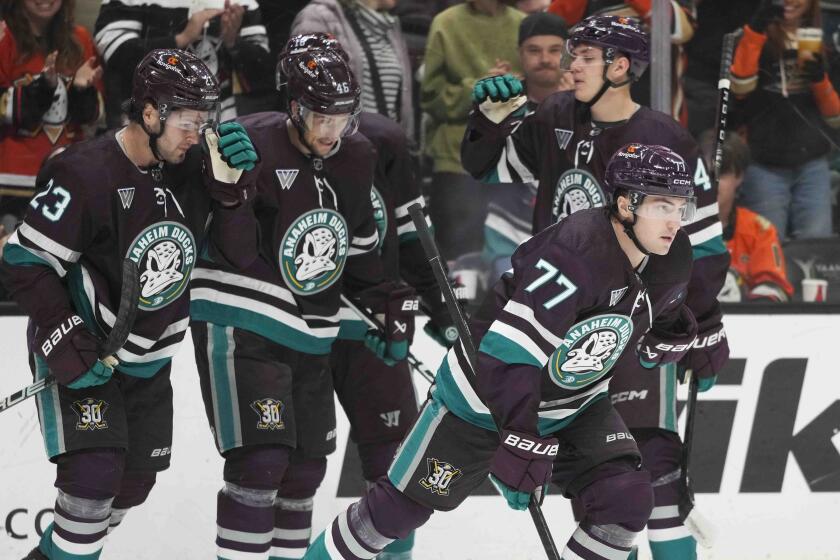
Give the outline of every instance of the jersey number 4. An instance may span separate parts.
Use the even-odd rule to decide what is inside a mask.
[[[70,193],[60,186],[54,185],[52,178],[47,185],[46,190],[34,196],[30,203],[31,207],[36,210],[40,209],[41,213],[48,219],[55,222],[60,219],[70,203],[71,199]],[[48,198],[51,194],[56,199]]]
[[[525,288],[525,291],[530,293],[552,280],[561,287],[561,292],[543,304],[545,309],[550,309],[565,300],[577,291],[577,286],[564,275],[558,271],[557,267],[549,263],[541,258],[534,267],[545,271],[546,272]]]

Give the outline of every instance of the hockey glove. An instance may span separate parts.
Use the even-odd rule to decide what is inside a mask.
[[[698,392],[705,392],[712,388],[716,384],[717,376],[716,374],[708,377],[698,377]],[[687,369],[681,364],[677,366],[677,378],[681,383],[685,383],[694,373],[691,369]]]
[[[784,15],[784,0],[762,0],[759,6],[750,19],[748,24],[751,29],[759,33],[764,33],[769,23],[775,19],[782,19]]]
[[[501,443],[492,460],[490,467],[491,476],[504,495],[512,509],[521,510],[527,509],[531,494],[537,492],[538,498],[544,493],[543,488],[549,483],[552,470],[552,465],[559,447],[557,438],[543,438],[529,434],[507,430],[501,432]]]
[[[649,370],[667,363],[678,362],[689,350],[696,337],[697,331],[697,322],[692,312],[685,304],[680,307],[678,318],[665,331],[657,324],[640,339],[637,351],[641,365]]]
[[[483,78],[476,82],[473,91],[473,100],[478,106],[480,111],[491,121],[497,125],[512,115],[517,116],[524,116],[526,110],[525,105],[527,101],[522,84],[519,80],[510,74]]]
[[[254,196],[256,188],[252,181],[240,181],[244,169],[238,168],[228,161],[234,158],[238,160],[253,155],[254,160],[248,160],[249,169],[253,169],[255,163],[258,159],[249,138],[239,123],[230,122],[219,125],[219,132],[223,136],[217,136],[215,131],[209,129],[205,131],[203,145],[205,157],[205,169],[208,175],[210,197],[228,207],[236,206]],[[242,151],[242,146],[250,146],[250,150],[246,149]]]
[[[419,306],[413,289],[403,285],[391,290],[385,303],[385,314],[378,316],[385,327],[385,332],[373,329],[368,331],[365,337],[365,345],[386,364],[392,366],[407,357],[410,344],[413,338],[414,330],[414,317]]]
[[[435,288],[421,297],[423,311],[430,317],[424,326],[424,332],[437,343],[447,349],[453,346],[459,335],[457,329],[453,323],[450,315],[439,289]],[[457,299],[458,295],[458,286],[453,286]],[[463,302],[459,302],[461,309],[464,309]]]
[[[247,171],[253,170],[259,159],[256,149],[246,131],[242,125],[236,122],[226,122],[219,125],[218,130],[219,141],[218,142],[218,152],[221,156],[222,160],[229,166],[238,170]]]
[[[98,359],[99,341],[85,326],[81,318],[75,314],[67,317],[52,329],[39,329],[36,340],[37,349],[47,363],[50,372],[60,384],[76,389],[103,384],[109,380],[113,372],[113,368]]]

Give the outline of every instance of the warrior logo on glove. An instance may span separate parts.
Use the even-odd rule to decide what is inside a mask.
[[[622,353],[633,331],[632,321],[624,315],[605,314],[590,318],[575,325],[567,332],[561,345],[552,355],[549,361],[549,371],[553,382],[562,388],[574,390],[590,385],[608,373]]]
[[[162,308],[178,298],[187,286],[196,258],[196,245],[192,233],[182,225],[175,222],[161,222],[145,228],[131,243],[126,256],[139,266],[141,291],[139,308],[148,311]]]
[[[346,222],[341,215],[331,209],[319,209],[307,212],[298,218],[289,228],[282,239],[279,257],[282,275],[290,291],[300,295],[311,295],[327,289],[339,278],[347,257],[348,249],[348,235]]]
[[[74,411],[79,416],[79,421],[76,425],[76,429],[82,431],[89,430],[91,431],[108,428],[108,424],[104,418],[104,414],[109,406],[107,402],[100,399],[94,399],[89,397],[73,403],[72,407]]]
[[[441,461],[435,458],[427,458],[427,466],[428,472],[427,476],[419,481],[419,484],[433,493],[442,496],[449,496],[449,488],[456,480],[462,476],[462,471],[447,462]]]

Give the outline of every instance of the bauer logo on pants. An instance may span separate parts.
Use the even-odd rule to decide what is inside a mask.
[[[148,311],[159,309],[170,304],[183,294],[188,283],[196,258],[196,245],[192,233],[184,226],[175,222],[160,222],[144,229],[130,245],[126,256],[139,266],[141,291],[139,308]]]
[[[566,334],[562,343],[552,355],[549,361],[549,369],[551,380],[557,385],[566,389],[577,389],[591,384],[606,375],[621,355],[633,331],[633,325],[629,318],[623,315],[605,314],[584,320],[572,327]]]
[[[286,427],[282,419],[285,407],[282,402],[271,398],[264,398],[251,403],[251,408],[255,411],[258,416],[257,429],[264,430],[281,430]]]
[[[434,458],[427,458],[427,467],[428,471],[427,476],[420,480],[419,484],[434,494],[445,496],[449,496],[449,488],[456,480],[462,476],[462,471],[450,464]]]
[[[90,397],[74,402],[72,407],[79,419],[76,425],[76,429],[82,431],[88,430],[92,431],[102,429],[107,429],[108,425],[104,417],[105,412],[108,408],[108,403],[100,399],[94,399]]]
[[[300,295],[311,295],[329,288],[341,275],[348,254],[348,233],[346,221],[339,213],[330,209],[319,209],[310,211],[302,215],[289,227],[281,242],[279,258],[282,275],[286,284],[291,291]]]

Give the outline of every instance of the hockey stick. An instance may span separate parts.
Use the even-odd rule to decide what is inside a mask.
[[[407,209],[414,224],[430,265],[440,288],[452,320],[459,334],[459,338],[474,376],[477,369],[476,350],[463,313],[456,299],[453,289],[449,282],[438,250],[432,237],[420,204],[414,204]],[[561,560],[561,559],[536,496],[532,493],[528,508],[546,554],[549,560]]]
[[[358,307],[343,294],[341,294],[341,303],[350,309],[367,324],[369,328],[384,332],[385,328],[377,319],[368,312]],[[430,384],[434,382],[434,374],[418,359],[409,351],[406,359],[411,367]]]
[[[102,344],[99,352],[100,360],[113,367],[117,362],[113,355],[125,344],[136,317],[140,292],[137,265],[129,259],[124,259],[122,265],[121,290],[119,306],[113,327],[106,339]],[[12,394],[0,401],[0,413],[54,385],[56,381],[51,374]]]

